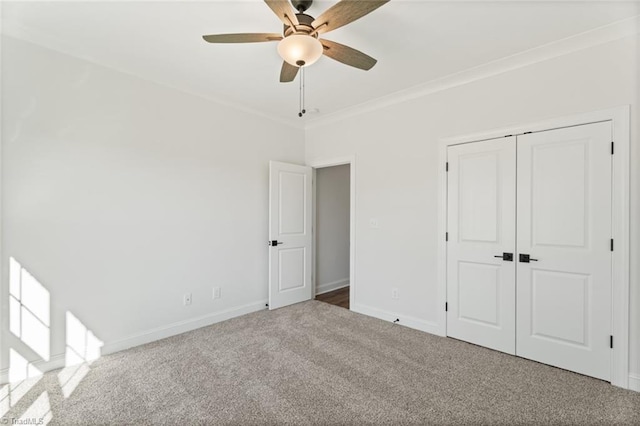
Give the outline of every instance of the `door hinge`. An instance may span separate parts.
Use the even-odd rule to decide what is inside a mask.
[[[445,241],[448,241],[448,232],[446,232],[445,235]]]
[[[610,251],[612,251],[613,253],[614,249],[614,239],[611,239],[610,242]]]
[[[450,163],[446,162],[445,171],[448,172],[449,170],[449,164]]]
[[[611,145],[611,153],[613,156],[614,152],[614,143],[612,140]]]
[[[448,312],[448,302],[445,302],[445,311]]]
[[[613,337],[614,336],[610,335],[610,348],[613,349]]]

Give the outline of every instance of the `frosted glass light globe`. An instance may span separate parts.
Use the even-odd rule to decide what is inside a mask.
[[[308,66],[316,62],[323,55],[323,46],[317,39],[311,36],[303,34],[293,34],[281,40],[278,45],[277,49],[280,56],[289,64],[297,67]]]

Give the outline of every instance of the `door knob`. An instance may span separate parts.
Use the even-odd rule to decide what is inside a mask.
[[[503,254],[494,256],[496,258],[501,258],[505,261],[513,261],[513,254],[511,253],[503,252]]]
[[[528,263],[531,261],[538,261],[538,259],[531,258],[529,254],[520,254],[519,257],[519,261],[522,263]]]
[[[283,242],[279,242],[276,240],[272,240],[268,242],[268,245],[271,246],[276,246],[282,244],[283,244]]]

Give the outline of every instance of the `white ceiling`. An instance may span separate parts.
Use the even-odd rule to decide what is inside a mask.
[[[249,109],[280,119],[298,123],[298,82],[284,84],[278,82],[281,63],[274,43],[213,45],[203,41],[200,35],[235,32],[281,32],[281,22],[261,0],[196,2],[183,0],[168,2],[94,2],[2,2],[2,32],[26,40],[176,88]],[[306,70],[307,109],[319,108],[320,113],[307,115],[307,120],[319,117],[498,59],[639,14],[638,2],[549,1],[525,2],[446,1],[392,0],[388,4],[355,22],[326,35],[327,39],[349,45],[378,59],[378,64],[368,72],[348,67],[325,57]],[[307,13],[315,17],[336,2],[316,0]]]

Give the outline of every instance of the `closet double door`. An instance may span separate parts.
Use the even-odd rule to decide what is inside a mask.
[[[610,380],[611,288],[611,123],[602,122],[452,146],[448,148],[447,199],[447,336],[605,380]]]

